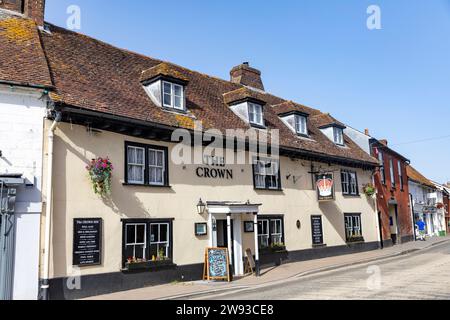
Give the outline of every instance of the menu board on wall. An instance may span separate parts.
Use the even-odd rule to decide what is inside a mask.
[[[102,219],[98,218],[91,219],[74,219],[74,228],[73,251],[73,266],[88,266],[101,264],[101,253],[102,231]]]
[[[323,237],[323,233],[322,216],[313,216],[311,217],[312,235],[312,239],[313,245],[322,245],[324,244]]]

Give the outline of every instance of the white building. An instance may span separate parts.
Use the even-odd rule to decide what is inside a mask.
[[[445,211],[441,208],[439,204],[443,204],[443,187],[439,190],[436,185],[411,166],[409,166],[407,171],[409,188],[414,215],[415,222],[422,220],[426,223],[426,233],[428,237],[439,236],[440,232],[445,231]]]
[[[38,293],[40,224],[42,209],[41,188],[42,170],[43,122],[45,114],[45,102],[41,99],[43,90],[34,90],[15,87],[0,86],[0,183],[2,203],[0,244],[2,244],[0,256],[0,299],[37,299]],[[6,201],[10,202],[8,207]]]

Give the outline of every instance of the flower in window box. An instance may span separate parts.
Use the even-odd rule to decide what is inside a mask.
[[[275,252],[284,251],[286,250],[286,247],[284,243],[272,243],[270,247],[271,251]]]
[[[89,174],[91,181],[93,187],[94,193],[103,196],[109,195],[111,192],[111,182],[112,172],[114,169],[113,165],[109,159],[110,158],[102,158],[100,157],[96,159],[92,159],[88,166],[86,168]]]

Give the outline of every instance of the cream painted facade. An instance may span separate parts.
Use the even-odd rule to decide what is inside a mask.
[[[204,250],[211,244],[211,235],[196,238],[194,231],[194,223],[208,223],[208,214],[198,215],[196,206],[200,198],[205,201],[234,201],[261,204],[258,215],[283,215],[285,244],[288,252],[312,249],[311,215],[322,215],[324,242],[328,247],[346,246],[344,213],[361,213],[363,235],[366,243],[375,243],[379,241],[378,224],[374,200],[362,194],[357,197],[344,197],[341,192],[340,169],[349,169],[357,171],[359,188],[372,181],[372,172],[323,164],[319,165],[335,172],[335,201],[318,203],[316,190],[312,186],[309,161],[280,158],[282,191],[254,190],[252,165],[234,165],[225,167],[233,170],[233,180],[200,178],[196,174],[197,165],[180,166],[169,163],[169,187],[124,186],[125,141],[169,147],[169,155],[176,144],[135,138],[106,131],[94,134],[88,132],[83,126],[60,123],[55,131],[54,158],[54,192],[51,249],[50,278],[62,278],[74,275],[88,275],[120,272],[122,268],[122,219],[135,218],[173,218],[173,262],[179,266],[204,263]],[[73,218],[103,218],[102,265],[73,270],[72,266]],[[112,194],[105,200],[94,194],[85,167],[90,160],[97,157],[109,157],[115,167],[113,175]],[[242,232],[243,252],[247,248],[254,250],[254,234]],[[253,215],[243,215],[243,220],[253,221]],[[297,229],[297,221],[301,222],[301,227]],[[298,179],[294,184],[293,175]],[[50,121],[45,124],[48,130]]]

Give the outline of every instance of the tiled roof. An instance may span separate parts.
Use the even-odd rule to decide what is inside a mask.
[[[40,31],[42,43],[55,89],[50,95],[52,99],[64,105],[150,123],[156,123],[174,128],[193,129],[193,119],[201,120],[204,129],[220,129],[223,133],[227,129],[247,129],[251,127],[234,113],[227,104],[231,99],[242,96],[254,96],[267,103],[264,113],[265,123],[268,129],[280,129],[280,146],[285,149],[305,151],[321,156],[354,161],[368,165],[378,165],[376,161],[345,136],[346,148],[338,147],[319,130],[322,115],[320,111],[293,103],[260,90],[250,89],[238,84],[213,77],[166,62],[121,49],[78,33],[73,32],[49,24],[49,32]],[[186,88],[186,105],[189,115],[182,115],[166,111],[154,104],[143,88],[142,81],[159,74],[163,74],[188,81]],[[308,123],[311,139],[299,138],[278,118],[278,111],[284,108],[298,108],[313,116]],[[29,80],[39,81],[47,68],[38,74],[31,72],[36,66],[32,65],[25,72],[31,75]],[[39,64],[44,60],[39,52],[32,52]],[[15,73],[11,69],[5,73],[9,76]],[[22,46],[18,43],[16,50]],[[42,63],[41,68],[46,65]]]
[[[432,188],[435,188],[435,185],[428,179],[413,167],[410,165],[408,166],[407,167],[407,174],[409,179],[413,181]]]
[[[335,125],[343,127],[346,127],[346,125],[337,120],[329,114],[327,113],[323,113],[316,115],[313,117],[316,122],[318,127],[321,128],[329,126]]]
[[[43,50],[41,44],[38,30],[36,24],[33,20],[14,15],[0,9],[0,82],[4,82],[29,86],[50,87],[52,86],[50,75]]]

